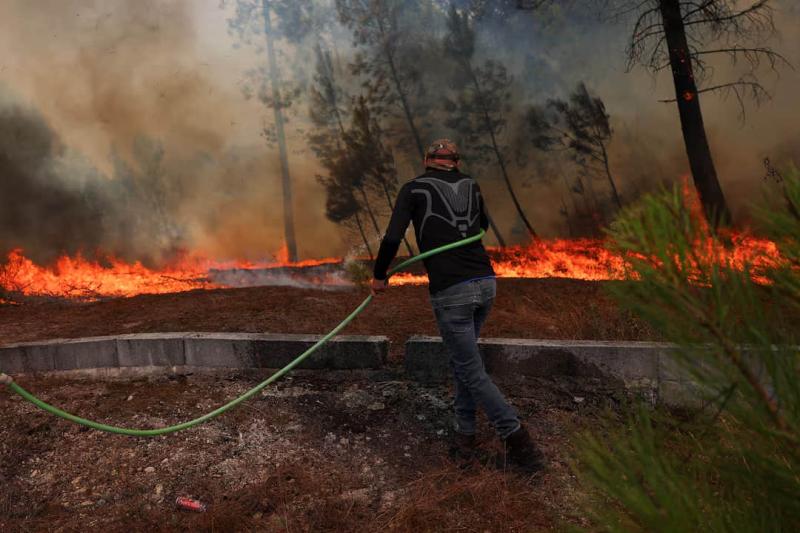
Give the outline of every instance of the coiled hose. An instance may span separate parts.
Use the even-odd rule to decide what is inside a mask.
[[[159,436],[187,429],[213,419],[252,397],[269,385],[284,376],[340,332],[368,306],[374,297],[370,294],[343,320],[322,338],[284,367],[259,384],[238,397],[210,412],[192,420],[163,428],[143,429],[126,428],[104,424],[71,414],[43,401],[16,383],[10,376],[0,373],[0,382],[29,402],[49,413],[75,423],[104,432],[133,436]],[[478,234],[425,252],[403,261],[388,272],[390,276],[425,258],[478,241],[485,235],[482,229]]]

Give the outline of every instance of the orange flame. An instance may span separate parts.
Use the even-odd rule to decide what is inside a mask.
[[[133,296],[139,294],[173,293],[197,289],[212,289],[225,287],[210,280],[210,270],[249,269],[267,269],[279,267],[291,267],[299,269],[312,266],[340,263],[341,259],[333,258],[288,263],[279,253],[280,260],[275,262],[213,261],[196,257],[185,257],[159,269],[149,268],[138,262],[129,263],[110,257],[104,265],[79,256],[59,258],[52,267],[39,266],[23,255],[22,250],[14,250],[8,256],[5,265],[0,265],[0,286],[8,292],[29,295],[87,299]],[[608,250],[601,239],[553,239],[536,241],[530,244],[489,250],[498,277],[513,278],[546,278],[555,277],[585,280],[613,280],[624,279],[626,275],[626,262],[624,258]],[[753,268],[755,281],[766,282],[756,274],[780,261],[779,251],[773,242],[743,234],[731,236],[732,250],[724,251],[718,247],[700,248],[700,252],[718,263],[741,269],[747,264]],[[402,273],[392,277],[392,284],[421,284],[427,282],[427,276]]]
[[[26,257],[21,249],[15,249],[8,254],[5,264],[0,263],[0,287],[7,292],[31,296],[45,296],[93,300],[108,297],[124,297],[142,294],[156,294],[182,292],[197,289],[212,289],[225,287],[224,285],[212,282],[209,277],[210,270],[253,269],[268,269],[283,266],[306,267],[338,262],[338,259],[308,260],[290,264],[285,261],[261,262],[239,261],[215,261],[197,257],[187,256],[158,269],[149,268],[138,262],[129,263],[113,257],[107,257],[103,264],[83,258],[80,254],[60,257],[53,266],[41,266]]]
[[[209,278],[212,270],[289,268],[298,269],[328,264],[340,264],[343,260],[335,258],[289,262],[285,243],[277,253],[274,262],[215,261],[192,255],[185,256],[159,269],[151,269],[138,262],[130,263],[111,257],[102,264],[79,256],[61,256],[50,268],[35,264],[18,249],[10,252],[5,263],[0,262],[0,288],[9,293],[87,299],[134,296],[138,294],[171,293],[199,289],[212,289],[225,287]],[[620,280],[628,276],[626,259],[609,250],[602,239],[553,239],[533,241],[529,244],[489,250],[497,276],[508,278],[546,278],[555,277],[585,280]],[[712,240],[696,244],[695,250],[698,261],[742,270],[749,265],[755,282],[766,283],[763,271],[782,262],[776,243],[743,233],[725,235],[732,247],[724,247]],[[689,183],[689,176],[683,178],[684,203],[697,221],[703,221],[702,208],[695,189]],[[392,277],[392,284],[422,284],[427,282],[427,276],[401,273]],[[318,283],[330,283],[329,277],[314,277]],[[687,273],[688,279],[693,279],[693,274]]]

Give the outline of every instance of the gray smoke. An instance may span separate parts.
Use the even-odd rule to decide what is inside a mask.
[[[261,135],[271,115],[256,99],[245,100],[240,89],[247,70],[264,66],[263,50],[246,46],[237,49],[225,30],[231,11],[219,10],[219,2],[131,0],[7,0],[0,3],[0,47],[5,51],[0,67],[0,254],[19,246],[37,261],[48,262],[61,253],[109,254],[156,263],[185,248],[217,258],[269,258],[283,244],[280,171],[276,150],[267,146]],[[545,237],[565,232],[558,205],[584,202],[566,186],[577,174],[565,160],[527,148],[512,124],[530,104],[563,97],[581,80],[604,100],[616,132],[608,151],[626,201],[659,183],[674,181],[689,172],[675,106],[657,101],[673,96],[669,76],[624,71],[625,25],[603,22],[567,2],[550,14],[492,10],[479,26],[475,61],[500,60],[514,79],[514,98],[507,104],[510,123],[501,140],[526,152],[526,164],[513,166],[512,177],[533,224]],[[763,183],[763,159],[768,156],[776,166],[800,159],[800,108],[794,100],[800,92],[800,72],[785,69],[778,78],[766,71],[763,81],[775,98],[759,108],[748,104],[746,122],[740,122],[737,102],[703,94],[705,120],[720,178],[735,213],[740,215]],[[291,109],[288,130],[300,253],[303,257],[340,254],[353,243],[341,242],[341,230],[324,219],[325,193],[314,178],[322,169],[306,147],[308,128],[308,92],[301,92]],[[334,21],[325,32],[297,32],[297,41],[278,40],[284,79],[306,85],[313,75],[313,48],[321,35],[343,73],[356,54],[350,33]],[[427,91],[412,96],[427,113],[423,134],[427,138],[451,134],[435,122],[442,111],[440,89],[446,86],[439,61],[417,61]],[[502,182],[490,165],[469,170],[477,175],[497,221],[509,238],[519,224]],[[776,1],[779,38],[771,43],[800,69],[800,13],[794,0]],[[444,25],[437,16],[450,2],[430,1],[422,11],[425,47],[441,41]],[[393,145],[402,182],[420,171],[415,147]],[[408,136],[401,118],[387,123],[393,141]],[[357,96],[362,82],[350,73],[345,87]],[[607,194],[603,179],[589,183],[600,198]],[[715,75],[724,80],[730,68],[720,64]],[[315,0],[315,4],[331,7],[331,0]],[[484,4],[514,6],[512,1]],[[379,223],[386,224],[385,209]]]
[[[64,146],[41,116],[31,111],[16,107],[0,109],[0,253],[22,246],[36,260],[49,261],[62,252],[73,253],[82,249],[94,249],[104,241],[101,193],[97,188],[68,186],[58,175],[58,158],[64,154]]]

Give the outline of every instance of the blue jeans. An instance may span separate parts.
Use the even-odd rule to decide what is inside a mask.
[[[483,361],[478,349],[477,341],[482,326],[488,316],[496,294],[496,282],[493,277],[460,283],[437,292],[431,295],[431,302],[444,343],[449,355],[449,361],[454,377],[454,406],[456,421],[455,430],[462,434],[471,435],[476,433],[476,408],[481,406],[500,437],[505,438],[521,426],[516,412],[508,403],[486,372]]]

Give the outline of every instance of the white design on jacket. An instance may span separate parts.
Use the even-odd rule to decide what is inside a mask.
[[[410,193],[416,193],[424,195],[427,201],[427,208],[419,232],[421,241],[426,223],[430,217],[439,218],[455,228],[463,238],[467,236],[468,228],[472,226],[478,218],[480,214],[478,202],[480,202],[480,193],[474,190],[474,180],[467,178],[452,183],[436,178],[426,177],[416,179],[415,182],[429,184],[439,195],[447,211],[446,213],[437,213],[433,211],[433,203],[430,191],[426,189],[412,189]]]

